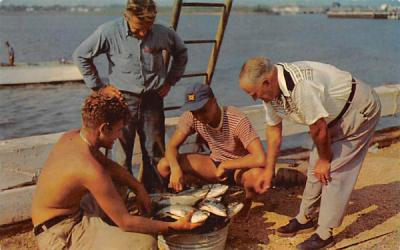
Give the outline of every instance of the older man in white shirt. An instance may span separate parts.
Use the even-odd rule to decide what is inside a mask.
[[[241,88],[254,99],[262,99],[266,112],[267,161],[264,173],[258,180],[258,193],[266,192],[271,185],[276,161],[279,152],[282,139],[282,119],[286,118],[301,124],[308,125],[314,144],[310,156],[310,165],[307,175],[307,181],[298,215],[287,224],[277,230],[277,235],[289,237],[302,232],[312,231],[316,226],[313,216],[316,206],[320,201],[320,206],[317,231],[310,238],[297,246],[300,249],[319,249],[328,247],[333,245],[332,229],[340,225],[344,216],[345,211],[374,131],[380,116],[380,105],[379,98],[373,89],[347,72],[330,65],[317,62],[306,61],[272,64],[270,59],[263,57],[250,58],[243,66],[239,78]]]

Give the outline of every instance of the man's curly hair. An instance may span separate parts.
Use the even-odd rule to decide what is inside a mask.
[[[96,128],[103,123],[107,123],[111,126],[121,120],[125,123],[129,120],[130,116],[130,112],[128,107],[126,103],[122,101],[117,98],[104,95],[97,92],[93,92],[92,94],[85,99],[81,112],[83,125],[88,128]]]

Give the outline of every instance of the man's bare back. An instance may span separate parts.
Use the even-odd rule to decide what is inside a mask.
[[[130,249],[133,242],[147,249],[157,249],[154,234],[170,232],[172,230],[189,230],[200,225],[190,223],[190,215],[175,222],[167,222],[159,221],[148,218],[151,213],[151,200],[143,185],[125,169],[115,162],[109,159],[101,152],[100,148],[111,149],[114,143],[121,135],[123,129],[129,117],[129,109],[122,99],[107,96],[94,91],[85,101],[82,110],[82,128],[66,132],[54,146],[42,170],[38,180],[32,206],[32,221],[34,225],[34,233],[41,249],[63,249],[67,248],[86,249],[107,249],[111,248],[122,249]],[[140,215],[131,215],[115,185],[124,186],[135,192]],[[94,211],[89,211],[91,208],[80,207],[84,195],[90,193],[96,201],[94,210],[99,206],[104,212],[119,228],[111,226],[103,221],[101,215]],[[103,235],[107,235],[106,240]]]
[[[70,130],[62,136],[57,144],[50,153],[49,157],[44,166],[41,172],[41,177],[38,181],[32,207],[32,219],[34,226],[57,216],[73,214],[79,210],[81,198],[89,191],[82,185],[84,179],[90,178],[90,172],[96,171],[96,167],[91,163],[96,160],[90,150],[88,146],[79,136],[79,130]]]

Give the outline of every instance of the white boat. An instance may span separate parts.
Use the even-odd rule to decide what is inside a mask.
[[[399,20],[399,14],[396,12],[391,12],[388,16],[387,18],[393,20]]]
[[[83,78],[79,70],[75,65],[68,61],[59,62],[55,61],[51,62],[27,63],[16,64],[15,66],[0,66],[0,86],[7,86],[18,85],[31,84],[52,83],[75,82],[83,82]]]

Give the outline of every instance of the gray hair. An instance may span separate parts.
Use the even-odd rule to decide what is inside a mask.
[[[239,75],[239,79],[246,79],[246,82],[254,84],[256,84],[260,78],[266,74],[270,73],[273,70],[274,66],[272,62],[269,58],[260,56],[261,57],[254,57],[249,59],[244,63],[242,67]]]

